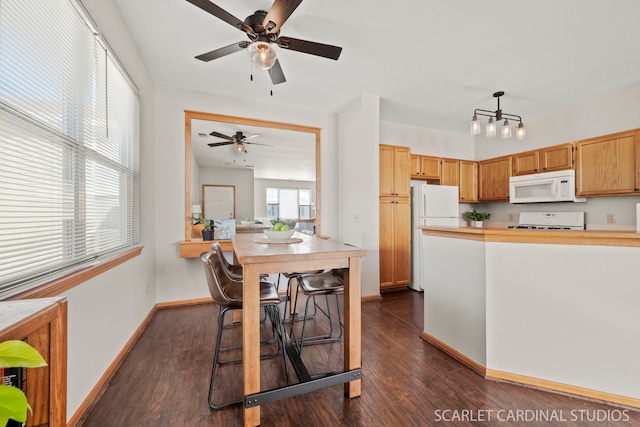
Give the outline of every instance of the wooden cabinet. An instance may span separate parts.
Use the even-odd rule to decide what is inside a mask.
[[[409,172],[410,154],[410,149],[406,147],[387,145],[380,144],[379,150],[380,178],[379,176],[380,196],[404,196],[409,197],[410,193],[410,176]]]
[[[460,160],[459,163],[459,200],[462,202],[478,202],[478,163],[474,161]]]
[[[512,156],[504,156],[478,162],[479,198],[480,201],[500,201],[509,200],[509,180],[512,170]]]
[[[38,368],[28,368],[26,375],[26,393],[28,402],[34,412],[27,415],[27,426],[36,426],[61,427],[66,426],[67,360],[67,303],[66,298],[44,298],[42,299],[6,301],[0,302],[0,341],[24,339],[42,355],[49,366]]]
[[[384,291],[405,288],[410,284],[411,276],[411,208],[409,197],[380,197],[379,245],[380,269],[380,291]]]
[[[450,186],[459,186],[460,180],[460,161],[455,159],[441,158],[441,173],[440,184]]]
[[[576,194],[580,196],[600,196],[626,194],[640,194],[640,131],[633,130],[576,142]]]
[[[438,157],[427,156],[412,154],[410,159],[411,165],[411,178],[416,179],[426,179],[439,180],[441,177],[441,159]]]
[[[380,287],[382,291],[404,288],[410,283],[411,265],[411,216],[410,193],[410,173],[409,169],[411,155],[408,147],[385,145],[380,145],[380,162],[379,239]]]
[[[442,158],[441,163],[441,176],[440,185],[447,185],[458,186],[459,190],[459,201],[464,202],[478,202],[478,169],[477,162],[464,160]]]
[[[573,168],[573,144],[562,144],[555,146],[547,147],[536,150],[518,153],[512,155],[513,167],[513,176],[560,170],[564,170]]]

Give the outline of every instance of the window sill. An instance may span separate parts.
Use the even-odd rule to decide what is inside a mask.
[[[5,300],[17,300],[37,298],[44,298],[56,296],[97,276],[141,254],[143,246],[137,246],[115,257],[100,263],[74,272],[40,286],[30,289],[18,294],[10,296]]]

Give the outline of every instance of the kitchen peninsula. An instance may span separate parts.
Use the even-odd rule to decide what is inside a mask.
[[[540,230],[418,227],[422,229],[424,273],[422,279],[425,309],[423,337],[460,360],[485,377],[512,381],[640,408],[640,365],[636,362],[640,349],[640,311],[637,306],[640,299],[640,234],[634,232],[582,231],[546,231]]]

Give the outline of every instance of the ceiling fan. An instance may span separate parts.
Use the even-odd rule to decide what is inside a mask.
[[[252,60],[255,64],[268,71],[274,85],[282,83],[286,80],[272,44],[275,44],[281,48],[337,60],[343,48],[335,46],[297,39],[280,35],[280,28],[303,0],[275,0],[269,12],[259,10],[242,21],[208,0],[187,0],[187,1],[246,33],[250,41],[242,41],[196,56],[197,59],[207,62],[236,52],[248,47],[250,51]]]
[[[226,140],[225,142],[209,143],[208,142],[208,146],[212,147],[223,146],[229,145],[236,144],[235,150],[240,153],[246,153],[245,145],[248,144],[258,145],[270,147],[274,147],[272,145],[264,144],[253,142],[248,142],[247,139],[252,139],[261,135],[257,134],[246,136],[240,131],[236,132],[233,136],[228,136],[215,131],[208,135]]]

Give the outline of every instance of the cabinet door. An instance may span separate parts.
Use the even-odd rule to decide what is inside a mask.
[[[391,196],[394,191],[394,150],[392,146],[384,145],[379,145],[379,168],[380,166],[379,178],[380,196]]]
[[[459,200],[465,202],[478,202],[478,162],[461,160],[459,163],[460,173]]]
[[[440,162],[440,158],[436,157],[426,156],[421,156],[421,177],[425,179],[441,179]]]
[[[638,193],[639,172],[637,170],[640,155],[639,151],[638,132],[627,132],[576,142],[576,193],[581,196]]]
[[[512,169],[512,164],[511,155],[478,162],[479,174],[479,201],[498,201],[509,200],[509,179]]]
[[[394,221],[393,231],[394,235],[394,286],[399,287],[409,286],[411,278],[411,207],[409,198],[398,198],[395,204]]]
[[[410,161],[410,149],[407,147],[402,147],[396,146],[394,149],[394,195],[410,197],[410,175],[409,171]]]
[[[559,170],[573,169],[573,144],[563,144],[555,146],[543,148],[539,150],[540,154],[539,157],[542,171],[547,172]]]
[[[379,215],[380,219],[379,226],[379,255],[380,285],[381,289],[393,286],[394,282],[394,227],[393,223],[394,217],[395,204],[393,198],[381,198],[379,206]]]
[[[539,150],[531,151],[513,154],[513,176],[537,173],[540,169],[539,165],[540,161]]]
[[[411,178],[413,178],[417,179],[421,178],[421,155],[411,154],[410,157],[410,174]]]
[[[459,186],[460,180],[460,162],[454,159],[450,159],[443,158],[441,161],[441,172],[440,185]]]

